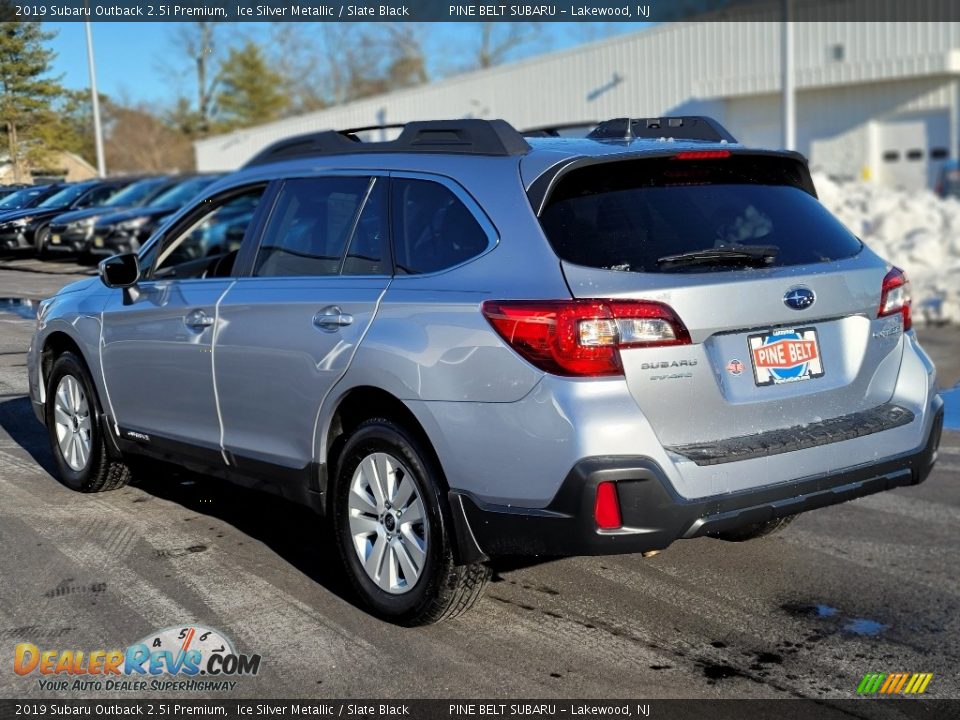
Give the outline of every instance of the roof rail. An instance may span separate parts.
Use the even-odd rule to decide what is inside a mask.
[[[599,124],[587,137],[594,139],[608,139],[631,140],[637,138],[648,139],[673,138],[679,140],[694,140],[714,142],[725,141],[731,143],[738,142],[717,120],[704,116],[678,116],[658,118],[618,118],[605,121]]]
[[[364,140],[357,135],[361,133],[379,130],[381,131],[385,130],[402,128],[406,127],[404,123],[395,123],[391,124],[386,124],[372,125],[346,129],[335,131],[341,134],[356,142],[364,142]]]
[[[525,137],[562,137],[562,131],[580,128],[587,129],[596,127],[598,123],[594,120],[588,121],[570,122],[545,126],[540,126],[526,129],[520,132]]]
[[[346,154],[395,152],[406,153],[433,153],[496,156],[524,155],[532,149],[520,133],[504,120],[455,119],[453,120],[415,121],[400,125],[371,126],[341,131],[330,130],[296,136],[279,141],[265,148],[243,166],[250,167],[299,158]],[[402,127],[402,132],[395,140],[380,142],[362,142],[356,133],[364,131]]]

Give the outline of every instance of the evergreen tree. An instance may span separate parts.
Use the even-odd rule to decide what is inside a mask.
[[[218,121],[225,130],[265,123],[281,117],[289,101],[283,91],[285,84],[282,75],[271,67],[258,44],[248,39],[242,47],[230,49],[220,71],[220,87],[216,105]]]
[[[90,89],[74,90],[65,89],[62,94],[53,104],[54,120],[38,129],[36,140],[46,148],[73,152],[96,167],[96,156],[91,97]],[[112,109],[113,105],[108,97],[100,92],[99,97],[102,125],[107,134],[112,122]]]
[[[28,162],[41,162],[50,148],[51,135],[56,138],[57,118],[51,105],[63,92],[58,80],[47,76],[54,53],[43,44],[56,34],[42,30],[40,22],[1,22],[0,27],[0,129],[6,134],[6,150],[13,168],[15,182],[23,178],[25,166]]]

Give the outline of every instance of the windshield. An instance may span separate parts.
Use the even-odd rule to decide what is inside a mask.
[[[14,209],[30,207],[37,199],[43,196],[49,191],[47,187],[31,187],[17,191],[0,200],[0,208],[5,209]]]
[[[204,188],[213,182],[217,178],[204,177],[200,177],[184,181],[156,197],[151,203],[155,205],[170,205],[181,206],[185,204],[201,191]]]
[[[571,263],[612,270],[642,272],[702,272],[743,267],[731,255],[760,255],[765,267],[820,263],[857,255],[862,245],[818,200],[799,187],[770,160],[728,158],[709,161],[679,161],[669,157],[644,160],[603,163],[572,172],[561,180],[541,218],[543,228],[558,257]],[[695,252],[701,256],[696,263],[663,262],[668,258]],[[703,258],[704,251],[712,251],[712,258]]]
[[[38,205],[41,207],[61,207],[68,206],[87,191],[91,187],[88,185],[73,185],[65,188],[51,196]]]
[[[133,206],[140,205],[151,198],[159,188],[165,185],[169,181],[165,178],[151,178],[132,183],[112,196],[103,206],[108,207]]]

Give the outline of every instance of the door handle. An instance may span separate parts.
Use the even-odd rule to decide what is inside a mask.
[[[335,332],[341,328],[351,325],[353,321],[353,316],[342,312],[340,308],[336,306],[330,306],[319,311],[313,318],[313,324],[322,331],[330,333]]]
[[[202,310],[196,309],[187,314],[184,318],[183,321],[186,326],[192,329],[199,330],[212,326],[214,323],[214,319],[208,315]]]

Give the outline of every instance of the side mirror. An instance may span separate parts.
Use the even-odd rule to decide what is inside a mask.
[[[100,262],[99,267],[99,273],[101,280],[108,288],[130,288],[136,285],[140,278],[140,270],[138,254],[132,253],[127,253],[110,257]]]

